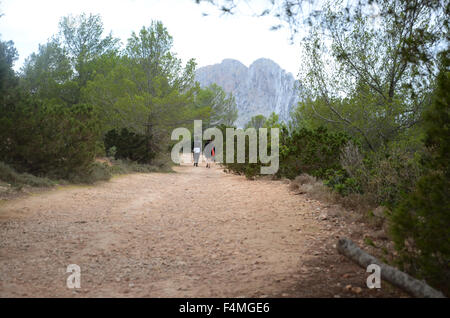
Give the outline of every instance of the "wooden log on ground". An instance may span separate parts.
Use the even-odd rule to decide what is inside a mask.
[[[436,290],[428,285],[424,282],[414,278],[407,274],[399,270],[380,261],[376,258],[367,253],[362,250],[355,244],[351,240],[346,238],[343,238],[338,241],[337,248],[338,252],[355,262],[365,269],[371,264],[375,264],[381,267],[381,279],[385,280],[410,294],[415,297],[424,298],[445,298],[442,292]]]

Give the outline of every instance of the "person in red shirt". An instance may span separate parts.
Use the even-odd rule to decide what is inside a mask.
[[[205,144],[205,155],[207,164],[206,166],[207,168],[211,168],[211,163],[214,162],[215,158],[215,148],[211,140],[208,140]]]

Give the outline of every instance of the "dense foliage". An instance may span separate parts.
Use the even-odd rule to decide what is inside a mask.
[[[101,170],[94,160],[98,156],[111,155],[116,158],[149,164],[160,154],[167,152],[170,147],[170,132],[177,127],[191,125],[194,119],[202,119],[210,126],[221,124],[232,125],[238,116],[234,97],[227,95],[217,84],[203,89],[194,81],[196,63],[192,58],[184,66],[173,50],[173,39],[161,22],[155,20],[147,27],[142,27],[138,33],[133,32],[124,48],[120,48],[119,41],[110,34],[104,35],[103,24],[99,15],[83,15],[62,17],[59,26],[59,32],[27,59],[19,74],[13,71],[13,63],[18,57],[12,41],[0,43],[0,160],[23,172],[52,177],[76,180],[96,180],[88,175]]]
[[[292,179],[304,172],[320,178],[324,178],[330,169],[338,171],[342,169],[339,160],[339,154],[342,148],[347,144],[349,137],[342,133],[337,133],[329,132],[326,128],[322,127],[315,129],[299,128],[288,134],[286,130],[282,133],[280,152],[280,166],[279,175],[285,177]]]
[[[407,271],[424,279],[448,293],[450,289],[449,252],[450,233],[449,116],[448,24],[450,12],[450,5],[444,1],[401,0],[391,1],[380,0],[351,2],[346,4],[339,2],[320,3],[320,7],[311,14],[304,13],[306,1],[281,0],[267,5],[261,15],[272,14],[288,23],[295,36],[304,20],[300,19],[304,14],[308,19],[310,32],[302,41],[303,52],[300,79],[302,86],[302,100],[292,114],[288,129],[284,128],[280,143],[280,169],[277,176],[292,178],[301,173],[307,172],[321,178],[325,184],[344,196],[352,194],[372,207],[384,206],[394,242],[399,255],[397,259]],[[226,13],[238,13],[239,1],[212,1]],[[251,175],[259,170],[250,168],[254,164],[227,166],[232,170]],[[258,127],[265,118],[254,117],[246,127]],[[439,67],[438,59],[439,51],[443,57]]]
[[[59,177],[67,178],[80,171],[86,172],[94,159],[99,135],[95,112],[92,106],[80,103],[69,105],[60,100],[47,100],[43,97],[39,98],[20,86],[19,79],[13,71],[12,68],[16,53],[11,42],[6,43],[2,42],[0,49],[1,60],[0,61],[2,90],[0,106],[0,160],[13,165],[19,170],[39,175],[49,174]],[[43,86],[48,86],[47,82],[42,81]]]
[[[145,135],[143,135],[131,132],[128,129],[124,128],[119,132],[116,130],[112,130],[108,132],[105,136],[105,147],[107,150],[107,154],[116,159],[127,159],[141,163],[149,163],[154,157],[154,153],[149,151],[148,150],[149,141]]]
[[[423,158],[426,172],[417,182],[415,189],[411,192],[405,195],[392,214],[392,231],[395,242],[401,254],[400,260],[402,265],[414,274],[427,279],[449,292],[450,280],[450,169],[449,161],[450,155],[450,95],[449,91],[450,83],[450,57],[448,51],[443,54],[441,70],[438,76],[433,102],[424,114],[426,138],[425,140],[429,153]]]

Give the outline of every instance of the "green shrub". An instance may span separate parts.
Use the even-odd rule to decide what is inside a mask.
[[[80,183],[85,184],[83,183],[91,184],[100,181],[109,181],[112,176],[112,172],[110,167],[105,163],[93,162],[88,169],[80,171],[75,171],[68,175],[68,179],[73,183]]]
[[[110,158],[115,158],[117,151],[117,147],[115,146],[113,146],[109,148],[107,152],[107,156]]]
[[[341,151],[340,160],[341,164],[345,171],[347,179],[341,183],[348,185],[343,186],[343,191],[348,193],[352,192],[364,194],[365,199],[374,206],[382,205],[393,206],[400,200],[402,194],[411,192],[418,179],[423,173],[423,167],[421,166],[419,153],[423,151],[423,146],[416,146],[412,149],[407,147],[407,143],[397,142],[392,142],[391,144],[380,148],[375,152],[371,151],[367,152],[363,155],[358,146],[352,143],[348,143]],[[332,179],[333,186],[337,182]]]
[[[337,170],[329,169],[325,171],[323,177],[324,181],[323,183],[331,188],[342,196],[346,196],[352,193],[362,193],[360,186],[355,178],[350,177],[346,171],[342,169]]]
[[[115,159],[125,159],[142,163],[150,163],[155,156],[155,153],[151,152],[148,147],[149,145],[149,139],[147,136],[128,131],[128,129],[124,128],[119,132],[115,129],[108,132],[104,137],[105,148],[109,154],[113,155]]]
[[[323,127],[312,130],[304,128],[298,129],[289,133],[285,125],[279,125],[280,129],[279,169],[275,176],[293,179],[302,173],[307,173],[319,178],[325,178],[331,170],[342,171],[339,160],[339,155],[341,148],[348,142],[349,137],[341,133],[332,133]],[[223,164],[231,171],[252,178],[259,175],[262,164],[258,161],[257,163],[249,163],[248,152],[249,147],[247,139],[246,144],[245,163],[236,163],[237,155],[235,150],[235,162]],[[270,153],[271,146],[269,142],[268,147],[268,153]],[[226,154],[224,150],[224,159]],[[268,140],[271,140],[269,135]]]
[[[28,98],[16,103],[13,108],[1,113],[0,118],[0,160],[12,165],[17,171],[30,173],[36,175],[46,175],[52,178],[67,178],[75,171],[87,172],[96,155],[96,144],[99,132],[94,110],[90,106],[82,104],[69,107],[58,105],[44,105],[39,101]]]
[[[288,134],[286,129],[282,130],[282,134],[280,144],[280,168],[278,174],[279,176],[293,179],[302,173],[307,173],[319,178],[324,178],[330,169],[338,171],[341,170],[339,159],[339,154],[341,150],[350,139],[347,135],[340,133],[331,133],[325,128],[321,127],[313,130],[304,128],[294,130],[291,134]]]
[[[441,174],[435,173],[423,177],[419,180],[415,191],[404,198],[391,215],[391,231],[396,248],[400,255],[399,261],[403,268],[414,275],[428,280],[433,284],[445,289],[450,292],[450,189],[450,180]]]
[[[259,157],[256,163],[249,163],[249,137],[245,136],[245,163],[237,163],[237,137],[235,137],[234,142],[234,159],[232,163],[224,162],[223,164],[228,170],[240,175],[245,175],[248,179],[252,179],[260,174],[261,168],[264,165],[260,162]],[[269,129],[268,144],[267,146],[268,150],[268,154],[270,154],[270,149],[271,147],[270,142],[271,138]],[[223,158],[226,159],[226,143],[223,146]],[[225,137],[225,127],[220,127],[222,130]]]
[[[442,56],[442,66],[437,78],[437,84],[431,106],[425,112],[423,117],[426,136],[425,143],[428,149],[428,155],[424,156],[422,161],[426,169],[426,173],[419,179],[414,190],[403,198],[391,214],[391,230],[396,247],[400,255],[399,261],[403,267],[413,274],[425,279],[445,292],[450,294],[450,142],[450,96],[449,89],[450,85],[449,54],[447,50]]]
[[[27,173],[19,173],[10,166],[0,161],[0,181],[8,183],[15,187],[21,187],[25,185],[39,187],[51,187],[56,183],[51,180],[46,178],[37,177]]]

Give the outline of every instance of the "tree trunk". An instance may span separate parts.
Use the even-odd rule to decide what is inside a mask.
[[[380,266],[381,270],[381,278],[400,288],[415,297],[424,298],[446,298],[441,292],[434,289],[422,281],[420,281],[401,271],[393,267],[383,263],[376,258],[363,251],[349,239],[344,238],[339,240],[337,247],[338,252],[354,261],[362,267],[366,269],[368,265],[373,264]]]

